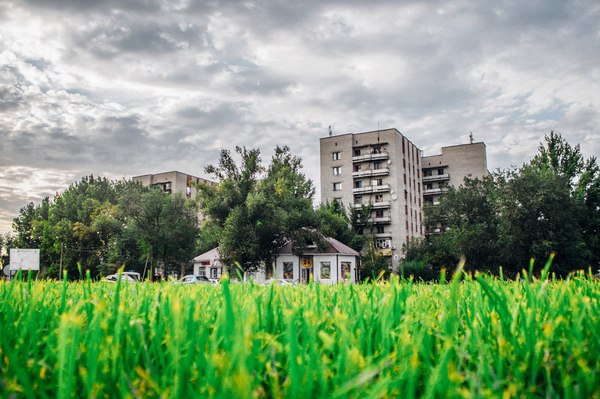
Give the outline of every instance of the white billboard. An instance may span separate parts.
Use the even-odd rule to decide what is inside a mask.
[[[10,270],[40,270],[40,249],[16,249],[12,248],[10,251]]]

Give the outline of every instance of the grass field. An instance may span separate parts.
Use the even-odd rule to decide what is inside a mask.
[[[187,398],[215,397],[230,398],[269,398],[486,397],[503,398],[523,397],[600,398],[600,290],[598,281],[583,274],[565,280],[504,281],[485,276],[458,278],[447,284],[420,284],[394,281],[387,284],[319,286],[263,286],[235,284],[179,286],[166,283],[118,284],[86,282],[13,281],[0,283],[0,397],[53,398],[87,397],[92,398],[136,397]]]

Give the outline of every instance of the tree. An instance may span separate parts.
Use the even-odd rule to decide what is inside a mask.
[[[151,189],[146,192],[142,193],[138,206],[133,209],[127,227],[131,235],[136,237],[143,256],[150,260],[152,265],[162,266],[166,272],[175,272],[182,273],[190,257],[197,231],[197,217],[192,206],[187,204],[184,198],[178,194],[169,194],[156,189]]]
[[[236,147],[236,151],[242,160],[239,167],[226,149],[222,151],[218,166],[207,165],[206,171],[220,180],[218,187],[206,186],[199,189],[198,201],[201,211],[207,218],[201,227],[201,236],[206,236],[205,231],[216,231],[221,232],[218,242],[221,255],[230,266],[237,265],[243,272],[256,270],[267,264],[271,263],[277,250],[289,240],[295,241],[295,250],[299,250],[308,235],[318,239],[319,235],[316,231],[317,221],[312,205],[314,190],[312,183],[301,171],[301,159],[291,154],[289,147],[276,147],[270,165],[266,170],[262,167],[259,150]]]

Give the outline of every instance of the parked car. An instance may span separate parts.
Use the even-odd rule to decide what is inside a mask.
[[[264,285],[268,285],[272,284],[285,286],[292,285],[297,285],[296,281],[295,280],[287,279],[270,279],[265,281]]]
[[[210,284],[211,282],[208,278],[204,276],[194,275],[187,275],[176,281],[177,284],[191,284],[204,283],[208,283]]]
[[[127,273],[124,273],[120,274],[114,274],[106,276],[102,281],[108,282],[112,282],[116,283],[120,279],[121,282],[130,282],[134,283],[139,282],[139,280]]]

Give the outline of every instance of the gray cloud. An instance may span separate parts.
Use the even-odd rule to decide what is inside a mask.
[[[304,159],[305,172],[318,184],[318,141],[332,124],[335,133],[354,132],[396,126],[429,155],[443,146],[467,141],[469,132],[487,144],[490,169],[526,163],[549,130],[559,130],[571,143],[581,143],[585,156],[600,154],[600,66],[600,8],[592,1],[499,2],[431,1],[298,1],[285,3],[268,0],[242,1],[119,1],[31,0],[0,4],[0,231],[5,231],[21,206],[63,189],[75,179],[90,173],[116,178],[173,169],[202,176],[205,164],[216,162],[220,149],[242,145],[261,148],[266,162],[275,145],[288,145]]]

